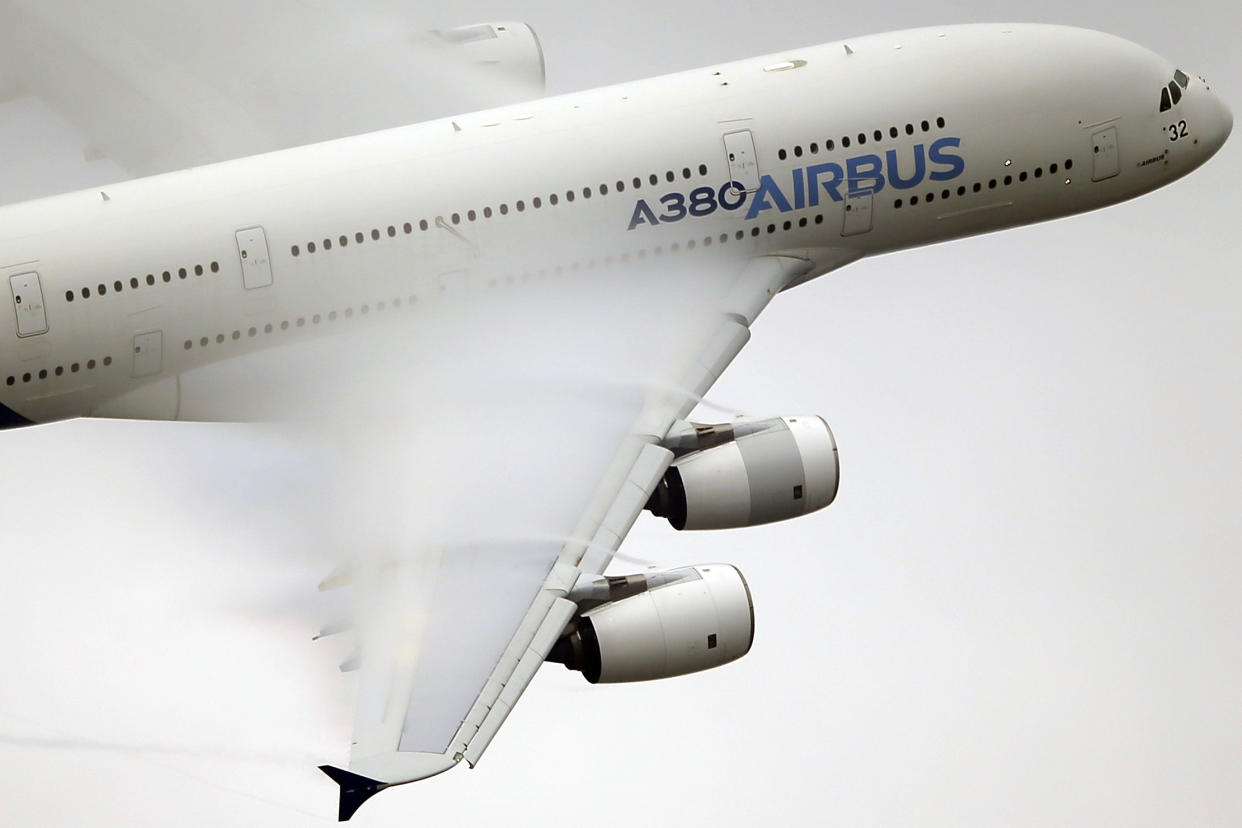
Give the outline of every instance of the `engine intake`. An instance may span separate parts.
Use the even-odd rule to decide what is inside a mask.
[[[657,516],[664,517],[678,530],[719,529],[759,525],[800,516],[827,507],[835,498],[839,484],[839,465],[836,442],[826,422],[819,416],[800,416],[741,423],[730,426],[697,426],[695,434],[680,440],[698,440],[701,449],[674,460],[646,506]]]
[[[652,587],[635,595],[603,604],[582,614],[574,630],[557,641],[547,660],[565,664],[570,669],[579,671],[593,684],[637,681],[673,677],[719,666],[746,655],[753,641],[754,625],[753,607],[747,582],[735,567],[721,563],[683,568],[646,576]]]

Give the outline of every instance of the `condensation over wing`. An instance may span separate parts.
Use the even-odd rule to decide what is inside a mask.
[[[543,55],[534,31],[522,23],[485,24],[430,31],[405,9],[371,2],[331,3],[324,0],[235,0],[187,4],[124,0],[85,4],[60,0],[3,0],[0,4],[0,99],[35,96],[84,135],[86,157],[108,157],[132,175],[147,175],[413,123],[465,111],[531,99],[543,94]]]
[[[487,441],[497,464],[476,463],[478,486],[474,491],[456,489],[451,530],[429,536],[442,544],[419,555],[361,561],[353,577],[360,613],[361,678],[349,777],[333,767],[326,772],[342,784],[342,818],[380,789],[444,772],[462,760],[477,762],[577,608],[566,596],[580,574],[604,571],[673,455],[658,444],[674,420],[685,416],[749,339],[749,325],[776,292],[804,270],[806,261],[766,256],[714,279],[691,280],[693,290],[683,295],[666,281],[633,279],[628,287],[655,301],[649,314],[632,304],[620,318],[601,301],[602,314],[570,312],[581,322],[529,331],[531,340],[547,338],[553,352],[503,334],[493,343],[504,351],[501,362],[580,350],[595,353],[579,361],[574,373],[596,370],[618,382],[583,407],[585,388],[542,383],[535,363],[523,383],[522,395],[546,398],[564,417],[535,421],[519,397],[509,411],[524,428],[479,430],[480,423],[437,429],[439,442],[451,444],[472,432]],[[525,443],[542,461],[525,470],[512,461],[525,451],[511,443]],[[523,525],[535,532],[503,532],[492,540],[479,531]],[[572,294],[570,308],[590,308],[577,300]],[[628,305],[614,289],[614,304]],[[598,417],[581,420],[596,405]]]

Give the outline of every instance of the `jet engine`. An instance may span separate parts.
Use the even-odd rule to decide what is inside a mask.
[[[689,451],[672,463],[646,506],[677,529],[721,529],[758,525],[799,516],[827,507],[835,498],[839,483],[839,464],[835,440],[826,422],[816,415],[741,422],[720,426],[687,425],[683,433],[672,433],[666,443],[675,450]]]
[[[733,565],[709,564],[622,578],[598,578],[577,594],[581,605],[592,603],[590,589],[596,589],[598,597],[618,596],[582,613],[574,628],[556,643],[547,659],[583,673],[590,683],[630,682],[671,677],[719,666],[744,656],[752,646],[754,627],[753,608],[749,589],[741,573]]]

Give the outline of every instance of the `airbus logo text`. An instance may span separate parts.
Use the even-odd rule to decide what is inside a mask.
[[[793,169],[784,188],[770,175],[762,175],[752,198],[738,182],[729,181],[717,188],[702,186],[687,193],[670,192],[655,200],[655,208],[644,198],[636,203],[628,229],[633,230],[645,224],[654,225],[673,223],[689,217],[709,216],[719,209],[734,211],[747,207],[745,220],[754,219],[767,210],[775,209],[782,213],[818,206],[824,194],[838,203],[848,197],[880,192],[886,186],[899,190],[911,189],[926,180],[941,182],[956,179],[965,171],[965,161],[957,151],[961,143],[958,137],[943,137],[927,146],[919,142],[911,148],[912,160],[899,159],[897,149],[888,149],[882,156],[874,153],[862,154],[845,159],[843,163],[827,162]],[[905,163],[910,163],[910,169],[902,170]]]

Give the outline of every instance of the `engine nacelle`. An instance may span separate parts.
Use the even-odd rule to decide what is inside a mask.
[[[745,579],[735,567],[723,564],[709,564],[657,573],[647,577],[654,586],[630,597],[600,605],[582,614],[574,631],[559,640],[547,658],[582,672],[590,683],[630,682],[671,677],[719,666],[746,655],[753,641],[754,623],[752,600]]]
[[[836,442],[826,422],[816,415],[773,419],[724,427],[700,427],[705,439],[719,439],[720,430],[739,435],[725,442],[682,456],[671,465],[646,507],[658,516],[666,517],[676,529],[720,529],[759,525],[799,516],[824,508],[834,500],[839,486],[839,466]]]

